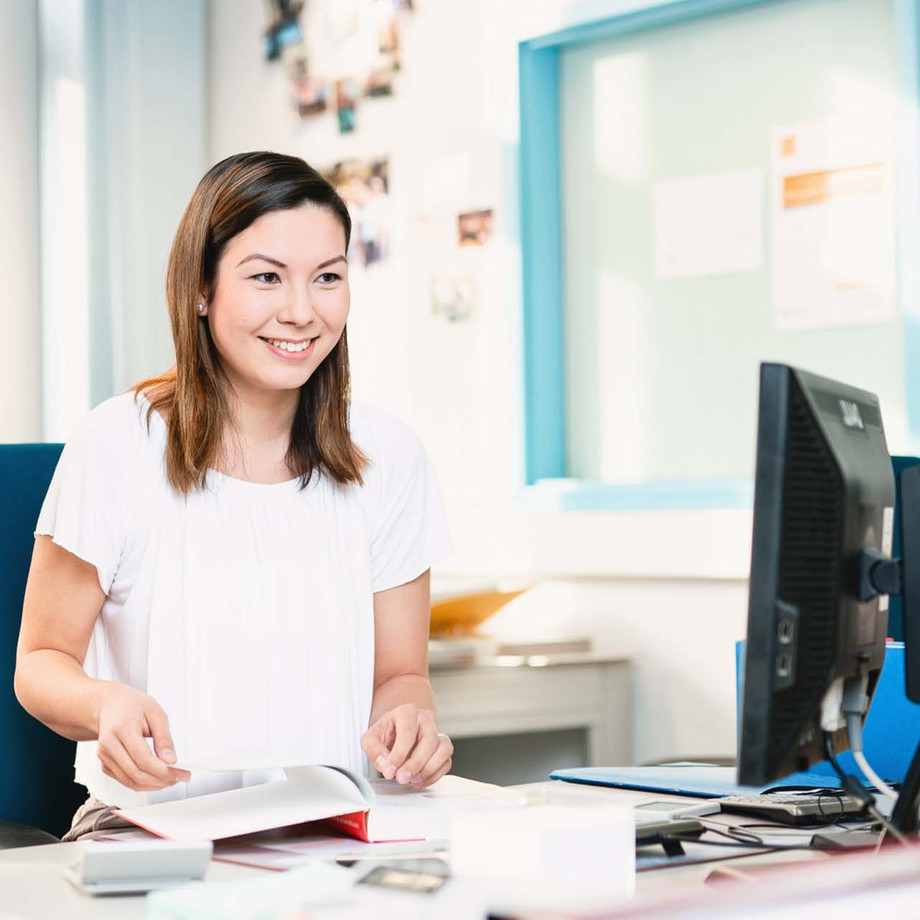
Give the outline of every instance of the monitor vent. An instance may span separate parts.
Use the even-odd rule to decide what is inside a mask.
[[[836,462],[801,391],[793,381],[789,404],[789,435],[787,446],[779,583],[779,597],[803,611],[798,641],[794,691],[776,693],[773,724],[778,751],[791,751],[802,727],[820,702],[833,664],[834,643],[827,640],[836,632],[836,606],[841,575],[839,568],[842,519],[842,485]],[[810,704],[806,710],[801,703],[810,696]]]

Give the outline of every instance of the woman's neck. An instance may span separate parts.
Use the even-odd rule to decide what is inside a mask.
[[[300,396],[298,390],[259,395],[232,393],[229,400],[231,423],[225,431],[223,457],[220,464],[221,471],[235,477],[260,482],[277,482],[292,478],[296,474],[287,466],[286,459],[290,441],[290,433]]]
[[[268,393],[263,397],[241,396],[235,393],[231,395],[229,402],[232,424],[238,435],[248,443],[256,444],[276,441],[280,439],[287,441],[300,399],[299,390]]]

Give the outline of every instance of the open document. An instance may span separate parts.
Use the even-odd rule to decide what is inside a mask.
[[[443,802],[422,792],[381,784],[378,793],[367,779],[341,767],[323,766],[284,767],[285,778],[258,785],[168,802],[118,810],[121,817],[158,836],[179,841],[216,840],[324,819],[341,832],[367,842],[440,839],[448,836],[448,814]]]

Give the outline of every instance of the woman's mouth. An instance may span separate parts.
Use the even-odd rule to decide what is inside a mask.
[[[260,337],[261,339],[273,353],[286,360],[297,360],[309,357],[312,353],[314,345],[318,337],[307,338],[295,340],[288,340]]]

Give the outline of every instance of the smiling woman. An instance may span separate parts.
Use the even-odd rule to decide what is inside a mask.
[[[449,770],[453,746],[437,725],[427,666],[430,565],[450,548],[435,476],[419,440],[404,425],[380,410],[350,402],[346,326],[350,302],[346,256],[351,224],[344,204],[329,184],[300,159],[266,152],[232,156],[213,167],[197,187],[177,230],[167,273],[167,294],[176,352],[176,367],[93,409],[67,444],[41,512],[26,595],[16,671],[16,694],[31,714],[78,743],[76,778],[90,790],[68,839],[119,823],[110,808],[197,795],[266,780],[266,771],[193,774],[174,765],[329,763],[362,770],[368,757],[386,778],[423,788]]]
[[[305,486],[314,471],[322,471],[340,484],[359,481],[361,463],[347,432],[349,372],[345,327],[350,301],[345,254],[352,229],[347,208],[331,186],[303,161],[281,155],[256,153],[233,156],[213,167],[196,189],[180,223],[172,249],[167,277],[167,294],[177,357],[176,367],[161,377],[139,383],[135,392],[147,392],[156,411],[175,417],[170,427],[167,458],[170,481],[180,492],[203,483],[208,468],[220,468],[246,480],[247,451],[237,436],[253,422],[263,464],[267,437],[275,451],[283,443],[284,454],[276,459],[274,474],[301,476]],[[307,342],[303,363],[282,364],[296,346]],[[265,416],[257,411],[266,398],[277,410],[268,414],[271,431],[264,431]],[[279,426],[273,425],[281,415],[289,417]]]

